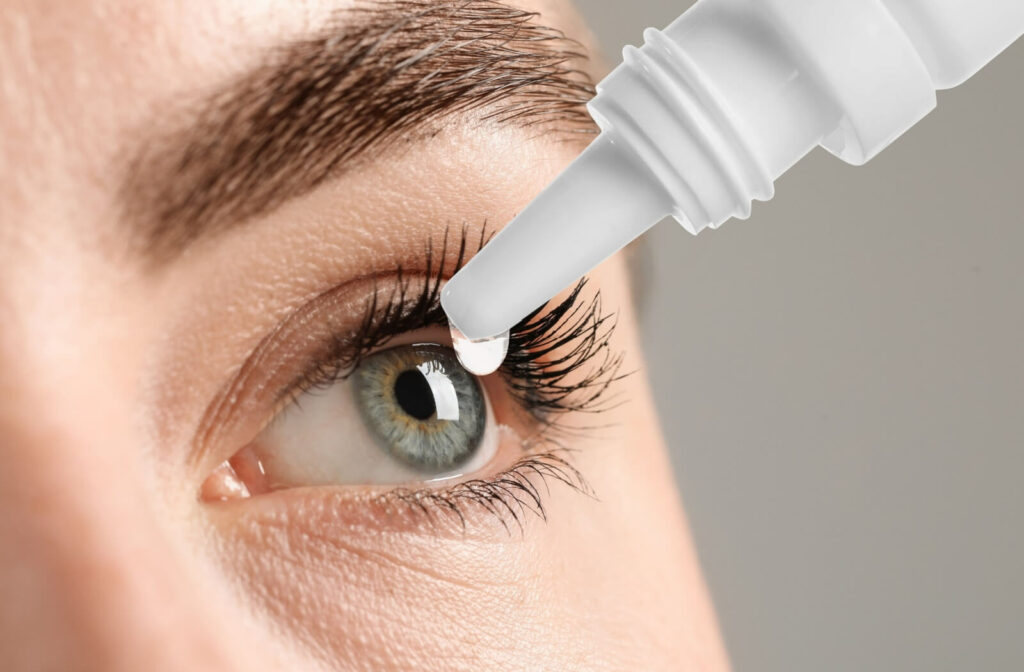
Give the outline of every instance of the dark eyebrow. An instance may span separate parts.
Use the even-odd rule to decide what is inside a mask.
[[[359,4],[338,14],[324,32],[274,51],[268,61],[205,99],[186,125],[146,141],[130,162],[122,193],[126,219],[142,229],[147,256],[164,260],[195,240],[260,215],[338,175],[373,150],[384,148],[399,139],[424,138],[438,131],[445,116],[478,111],[481,120],[588,133],[593,127],[583,105],[594,95],[590,78],[578,67],[584,58],[581,47],[558,31],[535,23],[536,14],[513,8],[497,0],[397,0]]]

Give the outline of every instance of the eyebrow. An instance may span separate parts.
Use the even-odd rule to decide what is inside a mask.
[[[513,8],[497,0],[397,0],[362,3],[338,13],[329,27],[316,36],[275,49],[265,63],[235,79],[203,101],[184,126],[145,141],[129,163],[121,194],[126,218],[141,231],[140,241],[148,257],[166,260],[200,238],[212,235],[273,210],[285,201],[304,194],[399,140],[421,140],[439,132],[443,120],[453,114],[478,112],[478,120],[569,132],[593,132],[593,125],[583,106],[594,95],[592,81],[581,68],[582,48],[559,31],[536,23],[537,14]]]

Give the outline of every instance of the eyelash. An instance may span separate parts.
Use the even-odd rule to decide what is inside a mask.
[[[615,326],[614,315],[602,312],[600,291],[587,301],[582,295],[588,283],[586,279],[579,282],[564,300],[542,306],[524,318],[511,329],[508,354],[499,372],[514,399],[536,421],[551,429],[557,429],[556,417],[568,413],[594,413],[611,409],[608,388],[626,375],[621,373],[622,355],[611,351],[610,342]],[[445,280],[459,270],[469,258],[468,231],[462,228],[453,265],[446,264],[451,233],[446,231],[442,243],[439,263],[435,263],[434,245],[428,242],[425,252],[425,270],[422,275],[409,277],[400,266],[393,272],[395,287],[382,303],[379,290],[372,291],[359,327],[348,334],[337,334],[322,355],[288,388],[287,394],[327,388],[350,375],[367,355],[382,348],[400,334],[433,326],[448,327],[448,321],[440,303],[441,286]],[[477,251],[490,239],[484,230],[476,244]],[[592,367],[582,378],[573,381],[573,376],[585,367]]]
[[[513,528],[510,521],[523,531],[525,519],[530,513],[546,521],[547,514],[540,485],[548,493],[552,483],[560,483],[593,499],[594,493],[582,475],[564,455],[571,451],[565,447],[522,458],[510,468],[490,479],[474,479],[462,482],[446,489],[408,488],[393,489],[379,496],[377,500],[387,505],[398,503],[404,505],[409,511],[421,514],[433,521],[437,512],[453,516],[462,528],[466,528],[467,507],[477,507],[494,516],[509,533]]]
[[[395,489],[381,495],[382,501],[400,502],[430,517],[435,510],[453,514],[464,527],[466,506],[476,506],[494,514],[508,530],[510,520],[522,527],[524,514],[532,513],[547,519],[540,487],[547,490],[553,481],[592,496],[592,491],[578,470],[567,459],[572,451],[559,440],[565,432],[557,420],[569,413],[597,413],[612,408],[609,386],[629,374],[622,373],[622,355],[611,351],[610,342],[615,326],[614,316],[603,313],[599,291],[587,301],[583,294],[587,281],[582,279],[564,300],[547,304],[527,316],[511,330],[508,356],[499,372],[511,397],[541,429],[530,445],[543,451],[526,456],[491,480],[475,479],[444,489]],[[348,334],[335,334],[323,353],[288,387],[285,396],[293,399],[303,392],[327,388],[351,375],[364,357],[386,346],[393,338],[403,333],[433,326],[449,326],[439,300],[444,281],[460,269],[472,254],[467,228],[463,226],[456,242],[454,264],[446,263],[452,243],[450,229],[445,232],[439,256],[430,240],[425,248],[425,271],[410,277],[401,266],[390,274],[396,287],[385,296],[375,288],[368,300],[360,326]],[[473,244],[478,251],[490,238],[485,228]]]

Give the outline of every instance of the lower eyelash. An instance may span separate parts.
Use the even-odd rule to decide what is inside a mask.
[[[447,489],[394,489],[380,495],[379,501],[385,505],[400,504],[436,523],[438,515],[453,518],[465,530],[471,507],[494,515],[509,534],[516,527],[523,533],[526,518],[533,514],[546,521],[547,517],[544,501],[552,483],[564,485],[575,491],[593,498],[595,494],[581,473],[569,461],[566,455],[570,449],[561,448],[525,457],[503,472],[490,479],[475,479],[461,482]]]

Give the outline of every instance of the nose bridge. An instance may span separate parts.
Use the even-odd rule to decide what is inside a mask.
[[[62,255],[24,253],[0,271],[0,671],[167,672],[241,669],[258,670],[261,654],[244,649],[240,614],[215,572],[205,571],[188,511],[172,504],[137,422],[141,412],[138,390],[147,333],[138,298],[124,283],[114,282],[93,263],[66,262]]]
[[[58,413],[17,413],[19,400],[3,399],[0,416],[0,668],[7,672],[27,670],[75,670],[92,671],[233,669],[222,642],[211,641],[215,629],[203,626],[202,591],[186,579],[190,573],[182,547],[175,548],[163,515],[157,515],[157,500],[147,492],[138,462],[125,449],[128,437],[119,437],[109,423],[92,423],[109,429],[103,436],[59,422]]]

